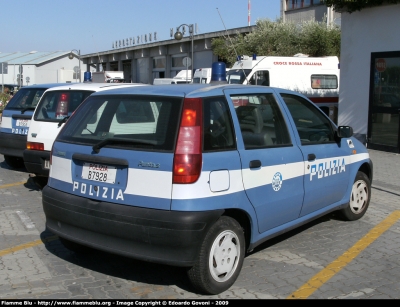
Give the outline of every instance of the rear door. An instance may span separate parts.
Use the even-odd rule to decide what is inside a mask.
[[[49,183],[51,187],[62,190],[68,193],[85,197],[98,201],[104,201],[134,206],[169,210],[171,202],[172,182],[173,153],[182,98],[135,96],[131,95],[109,96],[91,96],[82,106],[68,121],[58,137],[53,149],[52,162]]]
[[[28,141],[35,142],[39,142],[44,144],[44,150],[50,151],[56,137],[63,126],[58,124],[66,117],[71,116],[76,109],[87,97],[93,93],[93,91],[77,90],[49,90],[44,95],[35,111],[32,122],[29,129]]]
[[[238,148],[241,159],[243,184],[249,199],[256,211],[260,233],[297,219],[303,203],[304,191],[303,185],[304,163],[301,151],[293,141],[293,134],[288,128],[288,124],[277,101],[272,89],[250,89],[226,90],[225,94],[235,107],[236,115],[234,119],[238,143]]]

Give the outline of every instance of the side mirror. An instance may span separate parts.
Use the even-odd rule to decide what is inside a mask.
[[[352,136],[353,135],[353,131],[352,127],[348,126],[339,126],[337,130],[337,136],[340,138],[348,138]]]

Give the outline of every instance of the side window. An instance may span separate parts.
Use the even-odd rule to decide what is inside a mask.
[[[38,103],[40,99],[44,92],[44,90],[37,90],[33,98],[32,102],[32,106],[36,106]]]
[[[338,80],[336,75],[311,75],[311,87],[314,89],[337,89],[338,87]]]
[[[270,84],[269,75],[269,71],[256,71],[253,75],[250,80],[250,84],[252,85],[256,85],[269,86]]]
[[[274,94],[252,94],[250,95],[232,95],[231,98],[236,108],[236,112],[240,126],[245,147],[245,149],[255,149],[269,147],[289,146],[292,144],[289,136],[288,129],[278,105],[273,95]]]
[[[296,95],[286,94],[281,94],[281,95],[287,106],[291,114],[294,121],[301,140],[301,145],[316,144],[321,144],[334,142],[334,131],[331,122],[327,117],[323,115],[322,111],[305,99]]]
[[[236,145],[235,138],[231,116],[225,97],[215,97],[213,98],[204,99],[203,104],[203,115],[204,120],[203,125],[203,144],[203,152],[230,150],[236,149]]]

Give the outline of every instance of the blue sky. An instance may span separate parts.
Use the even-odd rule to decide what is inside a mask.
[[[1,13],[0,24],[3,33],[0,42],[0,52],[60,51],[79,50],[84,54],[112,50],[112,43],[115,41],[157,32],[157,41],[170,40],[170,28],[175,28],[182,24],[198,24],[198,34],[224,30],[224,23],[227,29],[248,26],[248,0],[159,0],[54,0],[0,0]],[[251,0],[251,26],[258,19],[265,19],[276,20],[280,15],[280,0]]]

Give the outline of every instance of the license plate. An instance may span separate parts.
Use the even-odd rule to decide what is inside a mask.
[[[115,182],[116,175],[116,171],[117,171],[115,167],[111,166],[104,165],[92,163],[84,163],[82,171],[82,178],[88,180],[99,182],[109,183],[114,184]]]
[[[23,127],[27,127],[28,125],[28,120],[22,119],[18,119],[16,122],[16,126]]]

